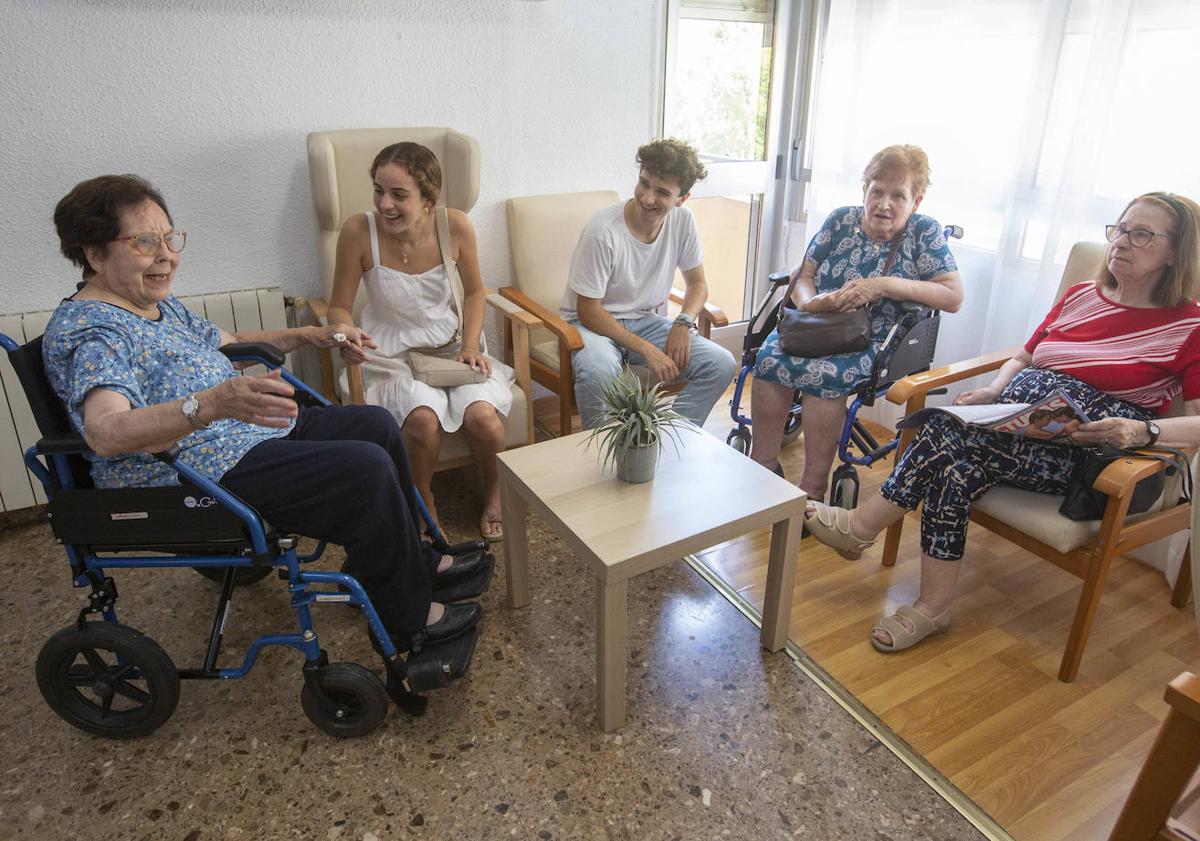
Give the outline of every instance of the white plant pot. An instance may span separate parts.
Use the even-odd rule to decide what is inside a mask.
[[[659,456],[659,441],[648,445],[631,447],[617,452],[615,460],[617,478],[628,483],[642,483],[651,481],[654,477]]]

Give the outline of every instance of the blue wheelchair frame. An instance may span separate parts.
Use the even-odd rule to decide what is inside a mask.
[[[322,556],[328,541],[320,541],[312,554],[298,555],[294,536],[269,534],[260,515],[228,490],[179,460],[178,446],[154,455],[177,471],[182,482],[193,486],[241,521],[249,547],[238,554],[182,554],[167,556],[123,553],[118,556],[101,556],[86,546],[62,542],[72,569],[74,588],[92,588],[88,607],[81,609],[76,624],[83,631],[89,614],[99,614],[107,623],[117,623],[116,584],[106,570],[137,568],[224,568],[220,598],[202,667],[176,670],[179,678],[228,680],[246,676],[265,646],[284,646],[296,649],[304,656],[305,679],[320,699],[325,700],[316,672],[328,662],[312,623],[310,605],[329,602],[347,604],[362,610],[388,674],[387,691],[394,701],[412,715],[422,714],[426,699],[416,693],[448,684],[445,667],[426,663],[414,673],[413,657],[406,663],[382,623],[376,609],[357,578],[347,573],[301,569]],[[296,633],[264,634],[251,642],[239,667],[218,667],[217,661],[239,571],[277,567],[279,577],[287,579],[292,609],[296,611],[299,629]],[[42,485],[51,501],[58,491],[73,491],[78,487],[69,457],[90,452],[80,435],[73,434],[44,437],[24,453],[24,463]],[[282,378],[296,389],[297,401],[319,406],[331,406],[329,401],[283,367],[283,355],[270,345],[230,345],[223,349],[232,362],[256,363],[280,370]],[[478,541],[450,546],[417,493],[416,501],[435,548],[444,553],[456,554],[480,547]],[[23,347],[0,332],[0,346],[11,353]],[[334,589],[314,589],[309,585],[326,585]]]
[[[899,442],[896,436],[881,444],[857,418],[858,411],[882,397],[896,380],[928,369],[933,357],[940,318],[938,311],[913,302],[902,302],[902,316],[888,333],[877,352],[870,377],[856,388],[844,422],[838,445],[839,465],[830,484],[829,504],[852,509],[857,503],[859,484],[855,466],[869,466],[891,454]],[[725,441],[747,456],[750,452],[752,419],[740,411],[746,379],[753,372],[759,348],[776,326],[778,315],[778,303],[774,298],[790,281],[790,272],[777,272],[768,277],[770,289],[749,321],[743,343],[742,367],[739,371],[730,403],[732,419],[735,425]],[[800,435],[802,424],[802,406],[798,390],[785,421],[783,433],[785,447]],[[957,224],[944,227],[944,237],[961,239],[964,231]],[[850,446],[856,447],[862,455],[855,455]]]

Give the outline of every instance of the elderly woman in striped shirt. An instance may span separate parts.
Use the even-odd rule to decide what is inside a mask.
[[[987,387],[959,394],[956,403],[965,404],[1036,402],[1061,388],[1095,421],[1078,425],[1069,435],[1070,443],[1034,440],[976,428],[964,428],[942,416],[927,421],[879,491],[854,512],[810,502],[806,527],[845,558],[856,559],[891,524],[924,502],[921,524],[922,567],[919,597],[873,627],[870,641],[881,652],[901,651],[948,629],[971,504],[993,485],[1000,483],[1060,495],[1084,457],[1080,445],[1146,446],[1156,442],[1187,447],[1200,443],[1200,206],[1183,196],[1150,192],[1131,201],[1116,224],[1105,228],[1110,245],[1097,279],[1070,287],[1018,354],[1007,362]],[[1185,402],[1185,416],[1158,419],[1180,394]]]

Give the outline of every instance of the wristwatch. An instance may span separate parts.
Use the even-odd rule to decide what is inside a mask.
[[[685,312],[680,312],[674,320],[673,324],[679,324],[684,326],[691,331],[696,331],[697,327],[695,319]]]
[[[181,407],[182,413],[191,425],[197,429],[206,429],[210,428],[210,424],[202,421],[199,416],[200,405],[196,393],[189,393],[183,400]]]
[[[1147,431],[1150,437],[1145,446],[1153,446],[1161,435],[1161,428],[1153,421],[1148,421],[1145,421]]]

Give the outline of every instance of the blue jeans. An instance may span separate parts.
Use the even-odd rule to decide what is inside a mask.
[[[584,428],[590,428],[598,424],[603,411],[601,394],[605,386],[618,375],[623,364],[645,365],[642,355],[629,351],[610,339],[590,331],[578,322],[573,322],[583,338],[584,347],[574,353],[575,395]],[[713,342],[692,334],[690,363],[680,375],[687,383],[676,399],[674,409],[697,426],[702,426],[712,408],[733,379],[738,365],[731,353]],[[629,319],[616,319],[624,328],[664,351],[672,322],[656,314]]]

